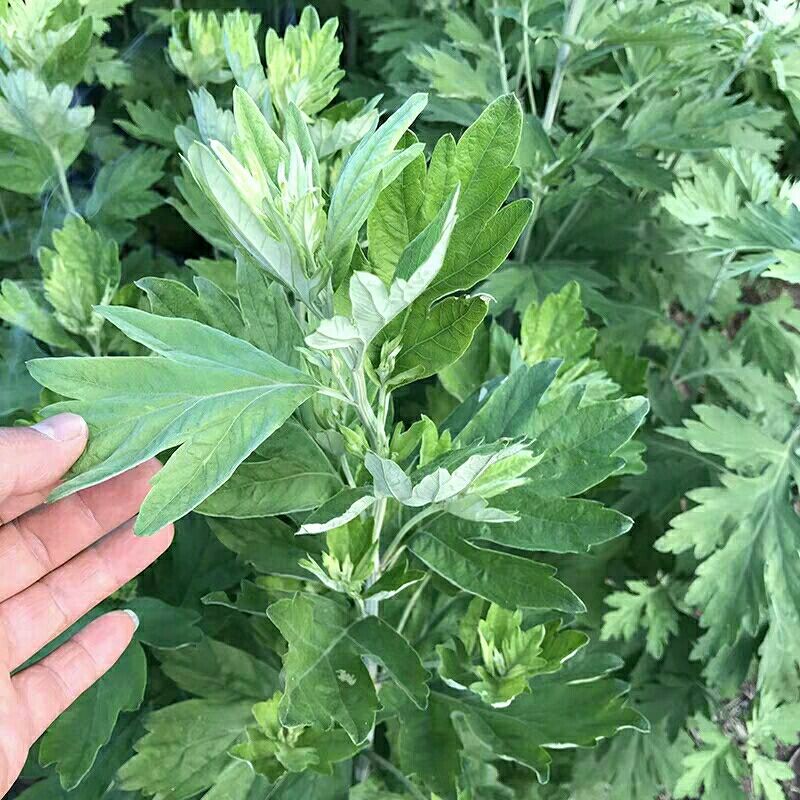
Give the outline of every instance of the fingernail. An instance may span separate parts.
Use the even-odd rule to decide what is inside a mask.
[[[134,632],[139,628],[140,622],[138,615],[133,611],[129,609],[123,609],[123,613],[129,616],[132,621],[134,625]]]
[[[63,442],[86,436],[87,430],[87,426],[82,417],[72,413],[62,413],[41,421],[31,427],[52,440]]]

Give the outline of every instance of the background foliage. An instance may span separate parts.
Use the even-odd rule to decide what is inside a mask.
[[[243,398],[263,398],[241,438],[214,434],[233,451],[214,475],[185,479],[210,442],[193,428],[176,432],[168,397],[146,433],[148,455],[176,450],[139,519],[140,533],[182,517],[171,553],[107,604],[137,610],[143,623],[124,660],[41,738],[19,786],[26,800],[38,798],[480,798],[790,798],[800,719],[800,525],[797,518],[799,186],[800,16],[795,2],[548,0],[351,0],[316,4],[322,28],[297,4],[187,3],[185,9],[114,0],[8,0],[0,6],[0,419],[27,422],[53,403],[75,397],[99,441],[66,489],[81,488],[142,458],[130,436],[142,408],[141,386],[190,392],[196,366]],[[267,222],[232,205],[244,174],[212,141],[223,142],[250,174],[269,163],[277,192],[256,198]],[[270,229],[289,219],[287,271],[269,273],[244,221]],[[366,525],[382,523],[388,568],[373,589],[375,551]],[[404,291],[402,325],[389,316],[396,279],[417,276],[420,292]],[[430,494],[430,463],[467,482]],[[233,412],[208,396],[197,417],[225,422]],[[130,427],[114,433],[103,428],[103,402]],[[355,392],[352,414],[332,392],[336,379]],[[362,303],[380,296],[378,330]],[[358,141],[372,136],[372,149],[346,162]],[[112,377],[108,355],[132,360]],[[439,244],[442,263],[421,283]],[[374,126],[400,107],[394,128]],[[527,418],[512,413],[515,398],[525,399]],[[86,392],[99,376],[107,394]],[[365,386],[348,386],[352,365]]]

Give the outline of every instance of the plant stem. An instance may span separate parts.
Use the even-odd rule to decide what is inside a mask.
[[[7,236],[11,238],[13,232],[11,224],[6,211],[5,205],[2,200],[2,196],[0,196],[0,213],[2,216],[3,223],[3,227]]]
[[[427,800],[424,794],[396,767],[389,761],[378,754],[371,750],[367,750],[363,754],[381,769],[396,779],[415,800]]]
[[[386,497],[378,499],[375,505],[375,511],[373,519],[373,529],[372,536],[373,542],[378,544],[375,548],[373,559],[373,569],[372,574],[366,579],[366,588],[372,586],[379,578],[381,571],[380,550],[379,546],[382,528],[384,523],[388,501]],[[377,598],[368,598],[365,602],[365,613],[369,616],[379,616],[380,602]]]
[[[534,201],[534,208],[518,246],[518,257],[516,260],[520,263],[526,262],[532,236],[533,229],[536,222],[547,192],[547,187],[543,187],[541,196],[538,198],[538,202]],[[533,196],[533,185],[529,190],[532,198]]]
[[[552,81],[548,94],[542,124],[545,131],[549,133],[553,125],[566,69],[569,58],[571,47],[567,41],[562,41],[558,49]],[[566,10],[562,34],[565,39],[573,37],[576,31],[585,7],[585,0],[566,0],[570,3]]]
[[[383,558],[381,562],[381,568],[384,569],[390,566],[400,552],[400,546],[407,534],[418,524],[432,514],[436,513],[440,510],[434,506],[429,506],[416,514],[401,527],[394,539],[386,550]]]
[[[417,588],[406,605],[403,611],[397,627],[397,632],[402,633],[409,619],[414,607],[421,596],[431,577],[430,572],[420,582]]]
[[[668,374],[668,380],[673,381],[679,370],[683,360],[694,337],[707,317],[708,309],[715,297],[722,283],[722,277],[725,269],[735,256],[735,250],[725,258],[717,271],[704,301],[693,321],[685,330],[671,368]]]
[[[760,30],[755,32],[749,37],[747,46],[737,60],[732,70],[713,95],[715,99],[719,99],[725,95],[736,79],[742,72],[753,55],[759,48],[764,38],[765,30]]]
[[[543,252],[540,260],[546,260],[560,240],[563,235],[570,227],[582,210],[585,203],[585,194],[575,202],[570,210],[559,225],[559,226]]]
[[[499,66],[500,76],[504,94],[508,94],[510,89],[507,72],[508,70],[505,55],[505,51],[501,35],[501,25],[500,8],[498,0],[493,0],[492,6],[493,14],[493,30],[495,47]]]
[[[529,0],[522,0],[521,9],[523,32],[523,54],[525,78],[530,110],[533,115],[537,115],[537,108],[533,88],[532,73],[530,53],[528,27],[529,11]]]
[[[60,154],[56,148],[52,148],[51,153],[54,163],[59,181],[60,186],[63,199],[68,212],[75,216],[79,216],[70,191],[64,166]]]
[[[415,648],[427,638],[427,637],[445,617],[452,607],[465,596],[459,593],[448,600],[437,613],[432,616],[423,630],[413,643]]]

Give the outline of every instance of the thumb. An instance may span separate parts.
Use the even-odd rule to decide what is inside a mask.
[[[0,501],[12,495],[28,494],[45,489],[55,484],[84,451],[88,438],[88,428],[85,421],[78,415],[70,413],[62,413],[42,421],[30,427],[0,428]]]

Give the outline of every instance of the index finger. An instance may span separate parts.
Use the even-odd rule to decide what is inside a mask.
[[[23,495],[32,495],[55,484],[84,451],[88,437],[88,427],[80,416],[65,412],[26,428],[0,428],[0,519],[6,519],[10,497]]]

